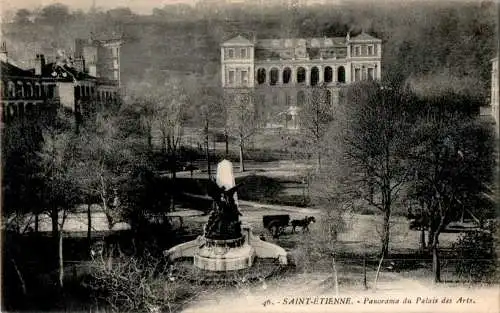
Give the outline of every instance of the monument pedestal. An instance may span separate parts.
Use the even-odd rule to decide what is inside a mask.
[[[228,271],[246,269],[253,265],[255,258],[266,258],[277,259],[280,264],[287,265],[287,253],[283,248],[268,242],[263,241],[253,235],[250,225],[242,225],[242,237],[230,240],[217,240],[211,239],[201,236],[198,239],[176,246],[165,252],[165,254],[172,261],[179,258],[188,257],[192,257],[195,268],[211,271]]]
[[[213,271],[228,271],[245,269],[251,267],[256,256],[255,249],[250,244],[250,234],[248,226],[244,227],[240,238],[225,240],[210,239],[205,237],[204,242],[194,254],[194,265],[198,268]]]
[[[255,256],[255,249],[251,246],[245,243],[238,247],[229,247],[224,245],[210,246],[205,245],[197,250],[194,256],[194,265],[198,268],[211,271],[228,271],[245,269],[252,266]]]

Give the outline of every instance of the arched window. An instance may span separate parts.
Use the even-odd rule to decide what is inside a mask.
[[[15,98],[16,94],[16,88],[14,82],[10,81],[8,83],[8,97],[13,98]]]
[[[4,82],[0,80],[0,93],[2,97],[6,97],[6,91],[5,87]]]
[[[36,82],[38,83],[35,83],[35,97],[41,98],[42,96],[41,92],[41,88],[40,83]]]
[[[326,66],[324,72],[324,80],[327,84],[328,83],[332,82],[333,78],[333,71],[331,67],[330,66]]]
[[[17,84],[18,85],[17,92],[17,97],[19,98],[23,98],[25,97],[24,86],[22,82],[20,81],[18,81]]]
[[[311,86],[316,86],[318,84],[319,80],[319,69],[317,67],[313,67],[311,70],[311,82],[310,80]]]
[[[303,90],[299,90],[301,91],[298,91],[297,96],[297,106],[303,106],[305,105],[305,101],[306,97],[305,96],[305,92]]]
[[[337,81],[341,83],[345,83],[346,82],[345,73],[345,68],[342,66],[340,66],[337,70]]]
[[[291,76],[291,69],[287,67],[286,67],[283,72],[283,84],[288,84],[290,82]]]
[[[279,72],[277,68],[272,68],[270,72],[270,85],[276,85],[277,82],[279,77]]]
[[[263,68],[259,68],[257,72],[257,80],[258,84],[262,84],[266,82],[266,70]]]
[[[305,82],[306,78],[306,72],[305,68],[301,67],[300,66],[297,70],[297,81],[298,83],[302,83]]]
[[[29,81],[26,85],[27,89],[27,93],[26,96],[32,98],[33,96],[33,87],[31,83]]]

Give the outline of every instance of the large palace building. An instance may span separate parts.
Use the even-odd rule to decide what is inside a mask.
[[[263,126],[296,129],[300,127],[300,110],[304,105],[312,91],[320,88],[326,92],[326,100],[333,105],[338,104],[343,87],[352,82],[372,79],[377,80],[381,78],[381,66],[382,44],[381,40],[363,32],[351,38],[349,34],[345,37],[326,38],[303,38],[250,40],[240,35],[221,44],[221,71],[222,85],[226,95],[236,96],[243,93],[254,93],[255,110]]]
[[[60,107],[73,112],[76,117],[83,117],[87,112],[91,112],[97,106],[108,105],[116,102],[119,98],[120,86],[120,47],[123,41],[119,38],[115,38],[99,40],[91,38],[87,40],[75,40],[75,56],[68,56],[61,50],[52,62],[47,62],[44,54],[37,54],[33,62],[33,68],[25,69],[18,66],[8,57],[7,48],[4,42],[0,48],[0,96],[1,124],[5,125],[12,121],[33,119],[52,108]]]

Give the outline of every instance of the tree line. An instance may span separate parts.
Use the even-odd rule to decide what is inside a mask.
[[[122,77],[127,81],[146,79],[145,72],[154,68],[166,71],[183,71],[214,75],[218,73],[220,61],[219,44],[237,34],[255,35],[259,38],[343,36],[350,31],[353,35],[365,31],[383,40],[383,76],[389,80],[403,82],[408,79],[432,78],[444,75],[457,80],[456,88],[480,98],[486,105],[488,96],[490,73],[490,59],[494,57],[497,18],[493,1],[469,2],[382,4],[372,4],[352,2],[340,5],[304,8],[294,10],[277,7],[263,10],[256,7],[226,7],[205,11],[195,8],[182,8],[167,6],[155,9],[153,15],[139,15],[127,8],[118,8],[110,10],[72,11],[66,6],[59,4],[49,5],[36,10],[20,9],[10,21],[3,24],[2,32],[13,55],[20,60],[31,60],[36,53],[54,54],[54,48],[71,49],[75,38],[89,38],[89,30],[96,34],[112,30],[125,35],[126,43],[122,50]]]
[[[328,238],[332,237],[334,242],[344,226],[343,215],[357,207],[371,207],[382,215],[380,254],[382,260],[390,251],[390,225],[393,214],[397,212],[419,219],[422,232],[421,246],[433,255],[433,269],[436,282],[441,281],[440,271],[439,236],[451,222],[460,220],[465,211],[469,211],[479,219],[481,228],[485,226],[487,220],[495,217],[494,200],[495,143],[493,129],[487,121],[479,119],[475,111],[471,109],[471,100],[467,96],[451,93],[444,89],[440,93],[424,96],[419,93],[418,85],[392,85],[386,82],[358,82],[347,88],[345,105],[329,111],[330,121],[322,124],[323,134],[317,138],[316,149],[322,157],[311,177],[310,190],[312,203],[326,212],[325,222]],[[423,237],[424,229],[428,232],[427,240]],[[318,107],[313,105],[312,112]]]

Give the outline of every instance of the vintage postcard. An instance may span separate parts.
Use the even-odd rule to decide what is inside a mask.
[[[467,312],[500,313],[500,224],[500,88],[499,64],[500,2],[491,0],[405,1],[347,0],[1,0],[0,62],[2,254],[1,310],[7,312],[263,312]]]

